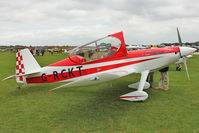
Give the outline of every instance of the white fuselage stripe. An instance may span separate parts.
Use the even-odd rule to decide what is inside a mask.
[[[82,69],[82,70],[87,69],[98,67],[102,67],[111,65],[115,65],[123,63],[127,63],[129,62],[143,60],[153,58],[157,58],[163,56],[161,55],[154,55],[152,56],[148,56],[135,58],[131,58],[119,60],[112,61],[99,63],[91,64],[83,65],[85,64],[74,66],[54,66],[50,67],[52,66],[43,67],[43,69],[48,69],[48,70],[53,68],[53,70],[56,69],[64,69],[74,67],[74,68],[78,66],[84,66]],[[164,54],[164,56],[167,55],[172,54],[170,53],[166,54]]]

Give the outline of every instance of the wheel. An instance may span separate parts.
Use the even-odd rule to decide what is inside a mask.
[[[176,66],[176,71],[181,71],[181,68],[183,67],[178,66],[177,68]]]
[[[18,86],[18,87],[15,88],[18,90],[22,89]]]

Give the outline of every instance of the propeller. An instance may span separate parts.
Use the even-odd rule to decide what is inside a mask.
[[[187,65],[186,58],[184,55],[183,57],[180,50],[180,46],[179,48],[180,58],[184,59],[183,60],[183,61],[185,68],[188,79],[189,80],[190,80],[189,73],[188,74],[188,69]],[[177,32],[179,44],[181,47],[183,45],[181,39],[180,34],[177,26]]]
[[[179,45],[182,46],[182,43],[180,35],[180,34],[177,26],[177,33],[178,37]],[[183,58],[181,52],[179,47],[179,50],[180,58]]]
[[[181,47],[183,45],[181,39],[180,34],[177,26],[177,32],[179,44]]]
[[[184,59],[186,57],[183,57],[183,58],[184,65],[186,70],[187,76],[189,81],[190,79],[187,66],[186,59]]]

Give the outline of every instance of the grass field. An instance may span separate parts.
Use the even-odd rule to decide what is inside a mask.
[[[26,85],[20,90],[16,90],[17,85],[16,84],[15,79],[4,81],[0,81],[0,133],[51,133],[76,132],[81,133],[88,132],[113,133],[117,132],[132,133],[199,133],[199,56],[195,55],[194,57],[188,60],[188,66],[191,80],[188,82],[184,69],[180,72],[175,71],[175,65],[171,65],[169,73],[170,81],[170,87],[168,93],[161,90],[148,89],[149,98],[144,102],[133,102],[123,101],[119,99],[119,96],[132,91],[134,91],[126,86],[129,84],[139,80],[140,75],[132,75],[106,83],[86,87],[70,88],[64,88],[54,91],[48,91],[51,89],[61,84],[54,83],[46,84],[36,84]],[[0,67],[0,80],[15,73],[15,54],[6,53],[0,53],[0,58],[1,62]],[[47,65],[65,58],[67,55],[59,54],[55,54],[52,56],[47,53],[44,57],[35,57],[41,66]],[[155,85],[158,85],[159,73],[155,71]]]

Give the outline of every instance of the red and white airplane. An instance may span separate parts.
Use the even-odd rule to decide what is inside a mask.
[[[143,89],[149,88],[149,84],[146,80],[149,72],[152,71],[157,70],[174,63],[184,56],[193,53],[196,49],[188,47],[169,47],[153,49],[147,49],[131,51],[128,52],[126,48],[125,43],[122,31],[99,39],[91,42],[87,44],[77,47],[69,52],[68,58],[63,60],[44,67],[40,67],[40,66],[32,55],[28,49],[20,50],[16,55],[16,74],[8,77],[4,79],[4,80],[16,77],[17,83],[23,84],[40,83],[63,82],[68,82],[61,86],[55,88],[51,90],[54,90],[63,87],[85,86],[115,79],[131,74],[136,73],[141,73],[140,82],[134,83],[127,87],[138,89],[136,91],[120,96],[120,99],[132,101],[143,101],[147,99],[148,95]]]

